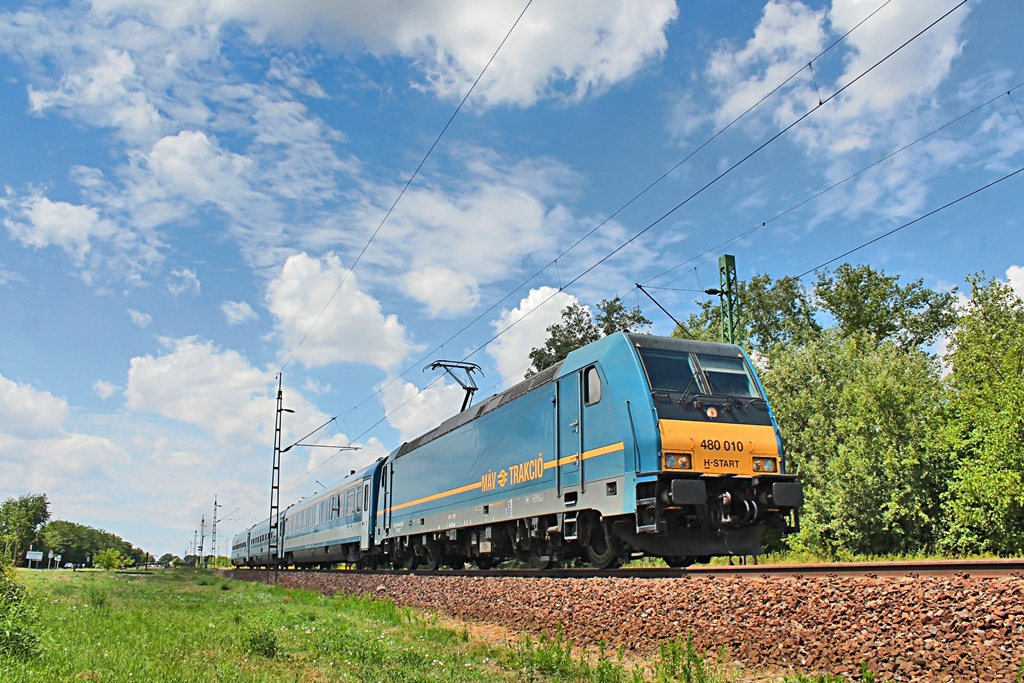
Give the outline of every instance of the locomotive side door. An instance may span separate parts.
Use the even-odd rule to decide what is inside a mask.
[[[559,380],[557,384],[557,445],[556,450],[558,461],[558,495],[562,496],[569,492],[579,491],[581,481],[581,473],[582,419],[580,393],[580,374],[575,372]]]

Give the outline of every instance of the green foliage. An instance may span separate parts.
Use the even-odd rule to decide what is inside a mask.
[[[274,631],[271,627],[264,625],[260,625],[251,629],[246,636],[245,641],[245,645],[248,652],[255,655],[269,659],[273,659],[276,655],[278,650],[278,644],[277,637]]]
[[[952,368],[950,379],[950,422],[946,433],[950,449],[957,453],[961,465],[952,480],[945,501],[948,528],[942,546],[955,553],[993,553],[1001,555],[1019,554],[1024,548],[1024,304],[1007,284],[976,275],[968,278],[972,295],[953,332],[947,359]]]
[[[684,643],[680,636],[673,640],[664,642],[659,645],[658,657],[653,668],[653,680],[657,683],[727,683],[733,677],[729,675],[724,648],[719,651],[717,657],[712,659],[701,654],[695,646],[692,630]]]
[[[122,568],[128,561],[117,549],[111,548],[105,548],[95,553],[93,560],[94,564],[108,571]]]
[[[39,539],[43,546],[57,554],[61,554],[63,563],[69,562],[82,565],[86,565],[86,558],[95,556],[97,552],[105,548],[113,548],[134,563],[145,563],[148,556],[146,552],[138,548],[114,534],[87,526],[61,520],[52,520],[39,529]]]
[[[810,295],[800,281],[793,277],[787,277],[774,281],[769,275],[757,274],[748,281],[737,281],[737,296],[740,311],[737,343],[750,350],[765,354],[780,344],[803,344],[814,338],[822,330],[814,316],[816,310]],[[715,298],[700,301],[701,313],[690,316],[685,331],[677,327],[672,336],[709,341],[722,341],[719,300]]]
[[[628,670],[622,663],[624,648],[619,648],[616,662],[608,657],[606,646],[602,641],[599,645],[597,656],[591,660],[581,650],[575,656],[573,640],[565,640],[561,623],[559,622],[554,639],[542,634],[536,641],[524,634],[515,644],[510,644],[504,655],[503,662],[506,667],[519,673],[521,680],[532,681],[540,680],[557,682],[588,681],[595,683],[641,683],[644,679],[642,670],[635,667]]]
[[[45,494],[26,494],[15,498],[7,498],[0,506],[0,539],[2,543],[4,556],[17,565],[23,562],[25,552],[35,540],[38,528],[50,518],[48,498]]]
[[[562,321],[547,328],[548,337],[543,347],[532,349],[529,355],[532,366],[525,376],[529,377],[555,364],[572,351],[615,332],[622,331],[628,332],[635,331],[650,325],[651,321],[645,318],[638,307],[627,309],[618,296],[611,300],[603,300],[597,307],[599,312],[595,319],[591,317],[590,309],[579,303],[572,304],[564,309],[561,314]]]
[[[918,553],[935,547],[942,493],[955,463],[933,441],[941,422],[944,391],[937,362],[919,350],[901,351],[894,343],[866,344],[863,335],[845,339],[832,329],[813,342],[800,346],[783,345],[776,349],[763,380],[786,444],[791,470],[799,473],[804,483],[806,502],[802,519],[801,546],[833,558],[853,554]]]
[[[34,627],[39,619],[39,615],[29,599],[25,587],[16,581],[13,570],[4,563],[0,563],[0,661],[8,659],[28,660],[35,656],[38,649],[38,636]]]
[[[838,322],[839,331],[844,337],[851,338],[864,333],[877,343],[887,340],[894,342],[903,350],[918,348],[931,343],[956,323],[955,292],[939,293],[924,287],[921,279],[903,287],[898,285],[899,276],[889,276],[866,265],[858,266],[843,264],[832,273],[826,272],[820,273],[815,287],[815,294],[825,311],[829,312]]]

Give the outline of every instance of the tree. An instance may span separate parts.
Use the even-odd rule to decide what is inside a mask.
[[[529,355],[532,365],[525,377],[530,377],[562,360],[571,351],[618,331],[631,332],[650,325],[651,321],[643,316],[639,307],[627,310],[618,296],[611,300],[603,300],[597,307],[599,311],[595,321],[587,307],[579,303],[570,304],[561,312],[561,321],[546,328],[548,336],[543,347],[532,349]]]
[[[944,390],[937,361],[918,349],[903,350],[890,340],[876,346],[866,333],[846,339],[836,328],[823,333],[819,339],[803,345],[785,344],[775,347],[762,379],[780,426],[791,468],[804,482],[806,499],[798,545],[832,557],[862,554],[914,553],[934,549],[938,538],[942,496],[954,464],[934,438],[941,431]]]
[[[111,548],[106,548],[97,552],[93,558],[94,564],[99,566],[108,571],[122,568],[129,561],[117,549]]]
[[[736,283],[740,314],[737,343],[763,355],[779,344],[786,343],[802,344],[816,337],[822,329],[815,319],[816,308],[807,290],[796,277],[785,277],[775,281],[766,274],[756,274],[749,281],[741,280]],[[700,301],[701,312],[690,316],[686,331],[677,327],[672,336],[709,341],[721,341],[720,303],[717,298]]]
[[[106,531],[75,523],[61,520],[55,520],[49,522],[40,529],[38,536],[43,547],[63,556],[62,561],[85,565],[87,557],[93,556],[104,548],[115,548],[123,555],[138,563],[145,562],[146,553],[118,536]]]
[[[993,279],[988,281],[981,274],[968,277],[972,295],[952,335],[946,360],[952,369],[949,379],[951,390],[948,442],[951,451],[957,455],[959,466],[951,482],[945,505],[948,522],[943,544],[946,549],[962,554],[975,553],[1018,554],[1024,550],[1024,304],[1009,285]]]
[[[24,553],[35,540],[37,531],[50,515],[47,495],[43,494],[26,494],[15,498],[7,498],[0,507],[0,535],[3,539],[6,556],[16,564],[22,562]]]
[[[814,291],[823,308],[834,316],[843,337],[851,337],[861,332],[867,333],[876,344],[889,339],[905,350],[922,347],[933,342],[956,323],[955,292],[939,293],[924,287],[920,279],[904,287],[898,285],[899,276],[886,276],[884,272],[866,265],[858,266],[843,263],[833,274],[826,271],[819,274]]]

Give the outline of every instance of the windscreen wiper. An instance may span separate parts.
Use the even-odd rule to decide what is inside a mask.
[[[690,388],[692,387],[696,379],[696,374],[693,374],[684,389],[680,398],[677,402],[680,405],[684,404],[687,400]]]

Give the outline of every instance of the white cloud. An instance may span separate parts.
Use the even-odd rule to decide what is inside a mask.
[[[456,315],[471,310],[480,301],[480,293],[475,278],[469,273],[459,272],[443,267],[431,266],[406,274],[403,280],[406,292],[415,299],[427,305],[429,314],[434,317],[443,314]]]
[[[116,392],[119,388],[119,387],[110,382],[103,380],[96,380],[92,386],[93,392],[102,399],[106,400]]]
[[[223,20],[237,20],[248,26],[253,39],[302,43],[311,35],[327,45],[349,49],[364,49],[378,56],[396,54],[411,61],[423,73],[421,87],[446,98],[461,98],[479,74],[521,11],[518,5],[461,0],[437,4],[386,0],[369,4],[305,0],[285,6],[271,0],[217,0],[211,4],[208,16]],[[532,4],[474,92],[474,106],[509,104],[528,106],[545,97],[576,101],[591,93],[599,93],[635,74],[647,61],[660,56],[668,47],[664,29],[679,15],[677,5],[669,0],[594,0],[582,12],[575,4],[537,3]]]
[[[127,311],[133,323],[134,324],[141,328],[147,327],[152,321],[152,316],[138,311],[134,309],[128,309]]]
[[[51,90],[37,90],[29,85],[29,101],[32,112],[43,113],[52,108],[74,109],[77,115],[97,127],[114,127],[130,140],[141,141],[152,139],[162,127],[161,115],[140,86],[141,78],[130,53],[106,47],[93,56],[94,63],[64,75],[59,86]]]
[[[1006,276],[1009,283],[1016,293],[1018,297],[1024,300],[1024,267],[1012,265],[1006,270]]]
[[[730,122],[805,64],[821,50],[826,38],[823,26],[825,11],[814,12],[800,2],[772,0],[766,4],[754,34],[742,48],[736,49],[729,45],[724,45],[714,51],[708,64],[706,73],[722,102],[717,114],[717,120],[720,125]]]
[[[255,368],[236,351],[218,349],[211,343],[189,337],[181,339],[162,341],[170,352],[155,357],[148,355],[132,358],[125,395],[128,410],[149,412],[206,428],[220,443],[236,439],[244,440],[262,412],[266,410],[266,401],[273,379],[273,373]]]
[[[450,384],[441,380],[420,391],[414,384],[397,381],[383,383],[378,388],[387,416],[387,422],[399,431],[403,442],[408,441],[436,426],[445,419],[459,412],[465,396],[464,390],[456,384]]]
[[[319,260],[302,253],[288,257],[278,276],[268,285],[267,306],[276,319],[285,355],[294,351],[295,358],[308,367],[316,367],[342,361],[369,363],[383,369],[392,368],[400,362],[412,347],[405,337],[405,330],[394,315],[382,315],[380,303],[359,289],[356,277],[343,267],[339,258],[329,253]]]
[[[10,234],[24,245],[39,248],[50,246],[60,247],[79,264],[83,263],[91,247],[91,239],[111,239],[123,232],[113,223],[100,217],[99,212],[93,207],[59,201],[55,202],[38,193],[19,199],[15,198],[12,188],[7,187],[7,197],[0,206],[11,215],[19,216],[28,222],[20,222],[8,218],[3,221]]]
[[[258,319],[258,315],[247,302],[226,301],[221,304],[221,309],[226,319],[228,325],[236,325],[253,320]]]
[[[188,292],[198,295],[201,289],[201,284],[197,276],[196,271],[188,268],[172,269],[167,285],[168,291],[175,296]]]
[[[28,385],[15,382],[0,375],[0,433],[22,438],[48,437],[63,434],[62,425],[68,413],[68,406],[66,401],[45,391],[39,391]]]
[[[487,352],[494,360],[503,378],[513,383],[521,379],[530,366],[529,353],[532,349],[542,347],[547,338],[546,327],[561,321],[561,311],[571,304],[579,303],[576,297],[551,287],[540,287],[530,291],[527,297],[521,300],[519,306],[509,310],[503,310],[498,319],[492,322],[495,331],[500,333],[504,331],[498,339],[487,347]]]

